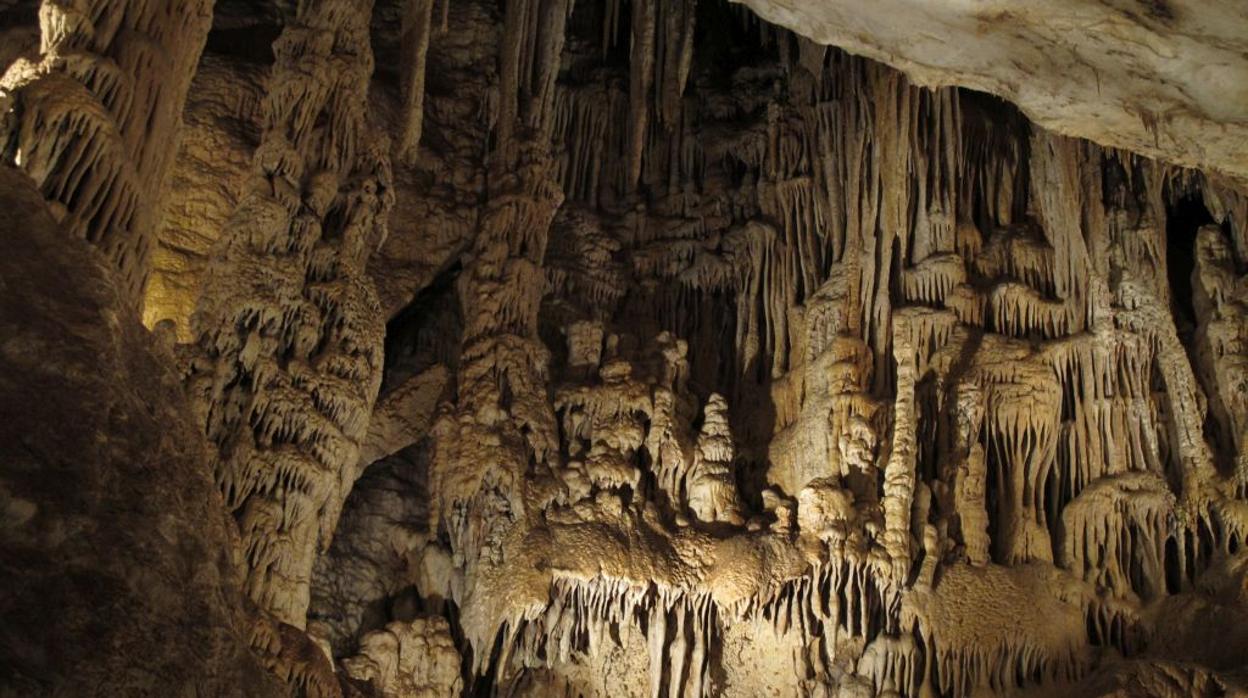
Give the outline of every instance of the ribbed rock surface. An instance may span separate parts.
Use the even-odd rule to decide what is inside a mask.
[[[0,651],[18,692],[81,693],[86,680],[115,693],[264,694],[271,673],[285,693],[304,696],[882,696],[1236,694],[1248,648],[1248,196],[1243,186],[1244,9],[1219,1],[751,2],[763,16],[723,0],[218,0],[214,22],[145,0],[0,2],[0,31],[14,40],[0,92],[0,155],[36,180],[0,179],[4,297],[0,431],[17,467],[0,473],[4,553],[19,563],[1,596]],[[144,335],[128,297],[148,276]],[[155,93],[152,76],[178,78]]]

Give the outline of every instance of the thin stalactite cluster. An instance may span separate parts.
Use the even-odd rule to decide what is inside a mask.
[[[1043,129],[1004,101],[959,87],[922,88],[894,69],[811,41],[721,0],[308,0],[251,7],[224,0],[175,12],[156,2],[43,1],[40,60],[16,59],[0,81],[0,153],[31,179],[66,235],[98,244],[131,300],[141,299],[159,249],[147,314],[183,381],[185,408],[203,437],[201,462],[233,537],[218,546],[240,575],[237,639],[289,694],[316,696],[918,696],[1237,692],[1248,637],[1248,197],[1235,182]]]

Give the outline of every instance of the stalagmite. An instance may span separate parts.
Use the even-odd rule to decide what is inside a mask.
[[[433,698],[437,696],[453,695],[461,689],[461,679],[459,675],[459,657],[445,620],[441,618],[421,618],[408,623],[393,622],[383,630],[372,632],[361,639],[361,650],[359,654],[343,661],[344,671],[353,678],[368,683],[378,695],[387,698]]]
[[[702,521],[723,521],[737,525],[743,523],[741,503],[738,496],[733,468],[733,447],[727,419],[727,404],[723,397],[716,394],[711,396],[706,407],[687,486],[690,510]]]
[[[1248,479],[1248,284],[1236,274],[1234,256],[1221,231],[1214,227],[1204,227],[1196,234],[1195,265],[1192,273],[1193,295],[1201,321],[1198,331],[1199,341],[1200,369],[1205,372],[1203,384],[1207,386],[1210,409],[1221,426],[1226,444],[1238,457],[1235,467],[1240,480]]]
[[[894,327],[893,348],[898,363],[896,388],[898,393],[893,418],[894,437],[890,457],[883,474],[883,502],[885,522],[884,544],[892,563],[892,573],[897,580],[906,578],[911,560],[910,511],[915,485],[916,458],[915,449],[916,428],[914,348],[905,336],[909,330],[905,316],[898,316]]]

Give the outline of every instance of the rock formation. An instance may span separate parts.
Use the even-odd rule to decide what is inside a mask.
[[[85,243],[67,245],[73,232],[53,217],[35,183],[13,167],[0,167],[0,228],[6,242],[0,261],[0,325],[4,338],[0,354],[0,454],[0,612],[4,619],[0,633],[0,692],[13,695],[284,695],[247,648],[247,619],[235,557],[237,538],[213,490],[207,451],[173,371],[170,347],[152,337],[141,324],[106,256]]]
[[[216,447],[214,474],[226,504],[238,520],[248,572],[247,592],[256,604],[284,622],[301,628],[306,621],[315,551],[327,548],[346,497],[356,477],[360,451],[381,380],[383,330],[380,304],[364,270],[369,256],[385,235],[386,215],[392,200],[388,154],[371,133],[366,116],[368,80],[373,68],[367,24],[373,4],[367,0],[346,8],[334,2],[305,3],[275,43],[275,62],[263,108],[266,128],[257,147],[247,188],[225,229],[192,323],[198,339],[190,349],[188,388],[198,402],[205,432]]]
[[[0,123],[0,142],[5,160],[22,169],[38,184],[53,214],[76,237],[100,246],[118,269],[123,288],[137,308],[147,281],[160,205],[159,192],[174,154],[168,143],[175,136],[188,88],[210,25],[212,0],[193,0],[175,5],[151,0],[90,0],[83,2],[42,2],[38,11],[42,38],[37,62],[22,57],[9,66],[0,85],[4,121]]]
[[[1145,0],[1100,2],[1069,0],[1035,3],[1024,0],[995,0],[973,3],[888,0],[865,7],[852,0],[797,2],[790,0],[739,0],[764,18],[819,43],[835,45],[897,68],[918,84],[929,86],[960,85],[994,94],[1016,103],[1033,120],[1046,128],[1233,177],[1243,183],[1248,176],[1246,135],[1242,106],[1248,98],[1248,59],[1244,54],[1243,36],[1248,20],[1237,3],[1197,0]]]
[[[0,0],[0,185],[3,437],[0,694],[406,696],[717,696],[1224,695],[1248,690],[1248,205],[1242,36],[1248,11],[1217,0],[1046,4],[868,3],[695,0],[365,0],[122,2]]]

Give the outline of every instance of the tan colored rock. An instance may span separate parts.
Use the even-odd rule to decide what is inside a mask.
[[[79,3],[41,2],[39,16],[41,38],[39,59],[14,61],[0,80],[0,107],[7,115],[0,125],[4,161],[23,170],[36,181],[50,204],[52,213],[75,238],[87,240],[102,248],[117,269],[131,304],[140,307],[150,272],[165,178],[174,156],[180,117],[192,76],[210,26],[212,2],[193,0],[173,9],[163,3],[144,0],[113,2],[93,0]]]
[[[18,399],[6,404],[18,470],[0,475],[0,538],[20,541],[19,568],[52,591],[18,583],[5,602],[22,623],[0,629],[0,647],[19,667],[16,689],[48,689],[90,648],[83,675],[135,693],[229,693],[259,665],[298,695],[899,696],[1234,691],[1243,654],[1248,507],[1243,431],[1248,199],[1215,164],[1192,172],[1066,135],[1043,124],[1099,129],[1148,153],[1233,160],[1237,56],[1157,81],[1147,76],[1234,51],[1239,13],[1199,37],[1168,34],[1222,11],[1216,0],[956,4],[888,1],[799,28],[882,45],[894,62],[939,49],[914,75],[813,42],[728,3],[562,0],[317,0],[260,4],[221,0],[190,108],[148,314],[155,330],[144,347],[134,311],[92,300],[108,278],[68,267],[42,289],[23,246],[0,279],[15,332],[0,338]],[[79,41],[131,46],[115,7],[46,1],[49,73],[128,57],[70,51]],[[203,519],[216,502],[172,441],[195,448],[177,391],[153,391],[165,350],[176,350],[209,452],[197,473],[212,472],[237,529],[188,530],[178,504]],[[183,645],[154,648],[135,632],[145,622],[165,638],[173,599],[203,613],[180,621],[205,659],[188,670]],[[84,575],[124,644],[97,644],[75,600],[52,607]],[[915,83],[964,79],[975,66],[1004,79],[1042,124],[988,94]],[[30,126],[0,141],[7,158],[50,144],[38,111],[10,110],[7,122]],[[0,180],[0,192],[26,191],[14,208],[46,213],[37,187],[64,175],[54,167],[43,181]],[[72,405],[39,363],[62,366],[70,351],[73,371],[52,372],[89,390]],[[106,70],[80,81],[125,107]],[[750,1],[831,15],[848,4]],[[1076,59],[1116,80],[1093,95]],[[1228,128],[1181,154],[1211,117]],[[47,254],[84,255],[90,247],[67,236]],[[237,553],[246,581],[228,583],[226,561]],[[64,643],[41,657],[24,636]],[[1122,38],[1151,38],[1155,56]],[[154,443],[152,467],[133,439]],[[251,655],[226,634],[242,627]]]
[[[1244,113],[1248,98],[1248,65],[1243,44],[1248,18],[1236,3],[1217,0],[1165,0],[1161,2],[1096,2],[1092,0],[1062,0],[1037,4],[1026,0],[994,0],[990,2],[891,0],[865,5],[851,0],[740,0],[765,20],[787,27],[818,44],[831,45],[888,64],[918,84],[932,87],[956,85],[994,94],[1017,104],[1030,119],[1047,129],[1186,166],[1225,174],[1242,182],[1248,179],[1248,136]]]
[[[449,376],[445,366],[435,365],[394,389],[378,401],[369,422],[368,432],[361,445],[358,466],[360,472],[374,462],[404,449],[424,436],[432,422],[438,405],[447,387]]]
[[[388,155],[383,144],[368,139],[367,94],[372,67],[367,21],[373,2],[360,0],[342,7],[329,0],[304,6],[274,44],[277,59],[262,106],[265,125],[241,197],[214,252],[211,270],[191,325],[196,337],[187,383],[206,434],[215,447],[213,467],[218,486],[238,524],[248,571],[246,591],[255,604],[281,622],[302,629],[306,622],[312,571],[317,552],[328,547],[344,502],[358,474],[358,462],[382,376],[383,315],[374,288],[365,273],[368,257],[385,237],[388,212],[393,202]]]
[[[206,53],[195,72],[184,115],[177,156],[174,162],[152,265],[153,270],[144,301],[144,322],[150,327],[163,320],[174,321],[179,341],[191,341],[190,319],[200,295],[212,250],[222,235],[246,185],[246,176],[259,136],[264,72],[259,66]]]
[[[397,622],[389,624],[385,629],[366,634],[360,641],[360,654],[343,661],[344,671],[353,678],[368,683],[382,698],[433,698],[458,694],[462,681],[459,674],[460,657],[451,638],[449,628],[445,620],[440,618],[417,619],[408,623]]]
[[[744,521],[733,468],[734,453],[731,433],[727,419],[727,403],[722,396],[713,393],[704,408],[703,423],[697,442],[696,451],[687,483],[689,509],[703,522],[725,522],[740,526]]]

